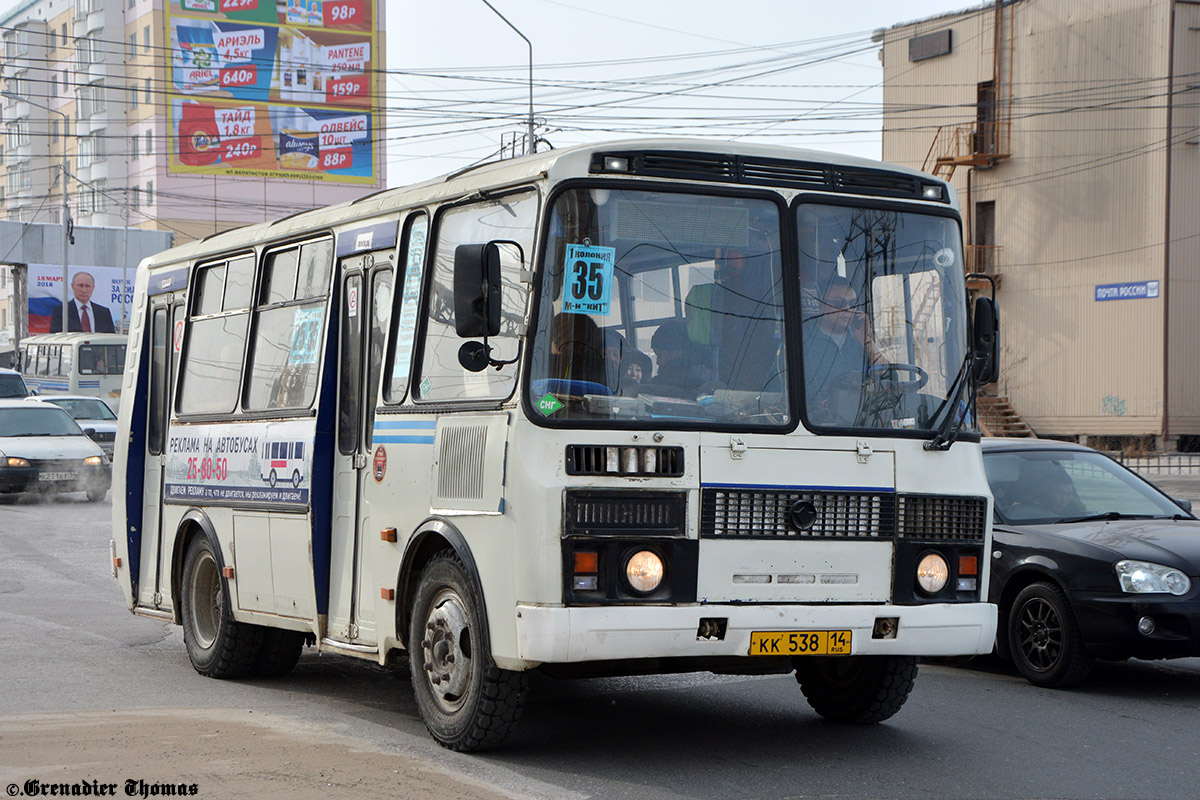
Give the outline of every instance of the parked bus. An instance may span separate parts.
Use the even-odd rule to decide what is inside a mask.
[[[28,386],[35,394],[66,394],[87,395],[101,398],[115,410],[119,408],[128,337],[124,334],[84,333],[55,333],[32,336],[22,341],[20,347],[20,369]]]
[[[419,713],[437,742],[463,752],[499,745],[519,718],[532,669],[563,677],[683,671],[794,673],[812,708],[833,721],[878,722],[897,712],[914,684],[917,657],[990,653],[997,616],[986,600],[991,508],[973,413],[975,383],[995,378],[995,304],[982,297],[969,318],[956,194],[930,175],[866,160],[777,147],[670,140],[578,147],[482,166],[437,180],[213,236],[152,256],[138,269],[114,478],[114,570],[133,613],[182,625],[189,660],[199,673],[217,678],[284,675],[306,646],[381,663],[407,659]],[[275,443],[297,444],[280,474]]]

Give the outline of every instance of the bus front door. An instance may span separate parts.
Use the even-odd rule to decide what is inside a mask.
[[[344,258],[337,273],[341,276],[339,334],[336,443],[333,474],[334,501],[329,589],[328,638],[353,645],[369,647],[378,642],[370,566],[362,545],[362,531],[370,529],[370,509],[363,501],[363,482],[370,479],[369,438],[372,429],[387,318],[390,312],[392,273],[388,251],[375,252]]]

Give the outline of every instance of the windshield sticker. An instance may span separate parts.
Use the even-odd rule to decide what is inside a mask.
[[[549,416],[553,414],[564,407],[564,404],[551,394],[547,394],[537,401],[538,408],[545,416]]]
[[[615,257],[615,248],[575,244],[568,244],[564,266],[564,284],[561,309],[565,313],[579,313],[604,316],[609,314],[611,299]]]

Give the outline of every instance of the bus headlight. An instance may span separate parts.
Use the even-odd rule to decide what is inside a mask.
[[[949,577],[949,567],[944,557],[937,553],[928,553],[919,560],[916,572],[917,582],[922,591],[932,595],[941,591],[947,584]]]
[[[640,593],[648,594],[658,588],[664,577],[665,566],[660,556],[649,550],[639,550],[629,557],[625,565],[625,576],[631,588]]]

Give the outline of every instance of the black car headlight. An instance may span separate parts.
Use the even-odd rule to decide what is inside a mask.
[[[1187,575],[1177,569],[1153,563],[1134,560],[1121,560],[1114,565],[1123,593],[1167,593],[1177,596],[1187,595],[1191,588],[1191,582]]]

